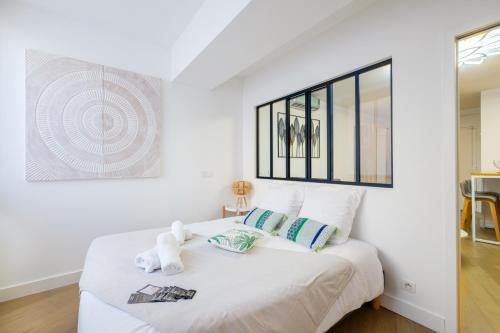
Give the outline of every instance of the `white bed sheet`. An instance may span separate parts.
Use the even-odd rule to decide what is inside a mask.
[[[376,248],[365,242],[353,239],[349,239],[345,244],[330,246],[323,249],[320,253],[337,255],[350,261],[354,267],[354,272],[353,276],[318,328],[317,332],[323,332],[329,329],[346,314],[358,308],[364,303],[382,294],[383,290],[383,278],[382,267],[378,258]],[[155,328],[119,309],[105,303],[89,292],[83,291],[80,296],[80,302],[78,326],[78,333],[97,333],[101,332],[112,333],[116,332],[123,333],[129,332],[138,333],[157,333]],[[244,225],[234,223],[235,217],[225,219],[191,224],[185,226],[194,233],[209,237],[217,233],[234,228],[250,228]],[[309,251],[307,248],[284,239],[266,234],[264,238],[259,241],[258,246],[301,252]],[[159,233],[166,229],[158,229]]]

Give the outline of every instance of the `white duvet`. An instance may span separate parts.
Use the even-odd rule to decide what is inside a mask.
[[[381,294],[383,290],[383,280],[381,266],[376,254],[376,250],[371,246],[361,241],[349,240],[347,243],[326,248],[320,253],[331,253],[349,260],[354,266],[354,275],[339,297],[328,312],[327,316],[319,326],[316,331],[326,331],[346,313],[355,309],[365,302],[370,300]],[[80,332],[157,332],[150,325],[135,318],[125,312],[106,304],[94,295],[84,291],[81,296],[81,301],[78,327]],[[208,237],[232,228],[248,228],[243,225],[236,225],[232,222],[236,218],[230,218],[221,220],[186,225],[194,233]],[[277,237],[267,235],[258,243],[259,247],[302,252],[308,252],[307,248]]]

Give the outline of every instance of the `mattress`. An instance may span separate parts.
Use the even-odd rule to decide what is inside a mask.
[[[350,261],[354,268],[354,273],[351,279],[331,308],[316,332],[324,332],[330,328],[346,314],[358,308],[364,303],[382,294],[383,290],[383,279],[382,268],[375,248],[369,244],[359,240],[349,239],[345,244],[325,247],[320,253],[325,254],[334,254]],[[80,299],[80,303],[78,327],[78,332],[82,333],[99,332],[124,332],[147,333],[158,332],[151,325],[138,319],[123,311],[105,303],[90,292],[82,291]],[[208,237],[232,228],[246,228],[246,226],[234,223],[235,217],[207,222],[194,223],[186,226],[194,233]],[[302,246],[281,238],[267,235],[259,241],[258,246],[300,252],[310,251]],[[165,229],[158,229],[159,233]]]

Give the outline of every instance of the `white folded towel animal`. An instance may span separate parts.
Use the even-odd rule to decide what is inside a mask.
[[[180,245],[183,245],[185,241],[191,239],[192,235],[191,231],[184,228],[184,224],[180,221],[179,222],[178,220],[173,222],[171,226],[171,230],[173,234],[177,240]]]
[[[155,247],[148,250],[138,254],[135,258],[135,264],[139,267],[144,268],[145,272],[150,273],[157,269],[160,269],[161,267],[160,261],[156,247]]]
[[[184,270],[184,266],[180,258],[180,247],[178,242],[175,237],[171,232],[159,234],[157,238],[157,249],[158,255],[160,260],[161,270],[168,275],[176,274],[181,272]]]

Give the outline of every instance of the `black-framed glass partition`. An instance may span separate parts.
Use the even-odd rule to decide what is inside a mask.
[[[277,179],[388,187],[393,187],[392,124],[392,59],[381,62],[261,105],[257,107],[257,178]]]

